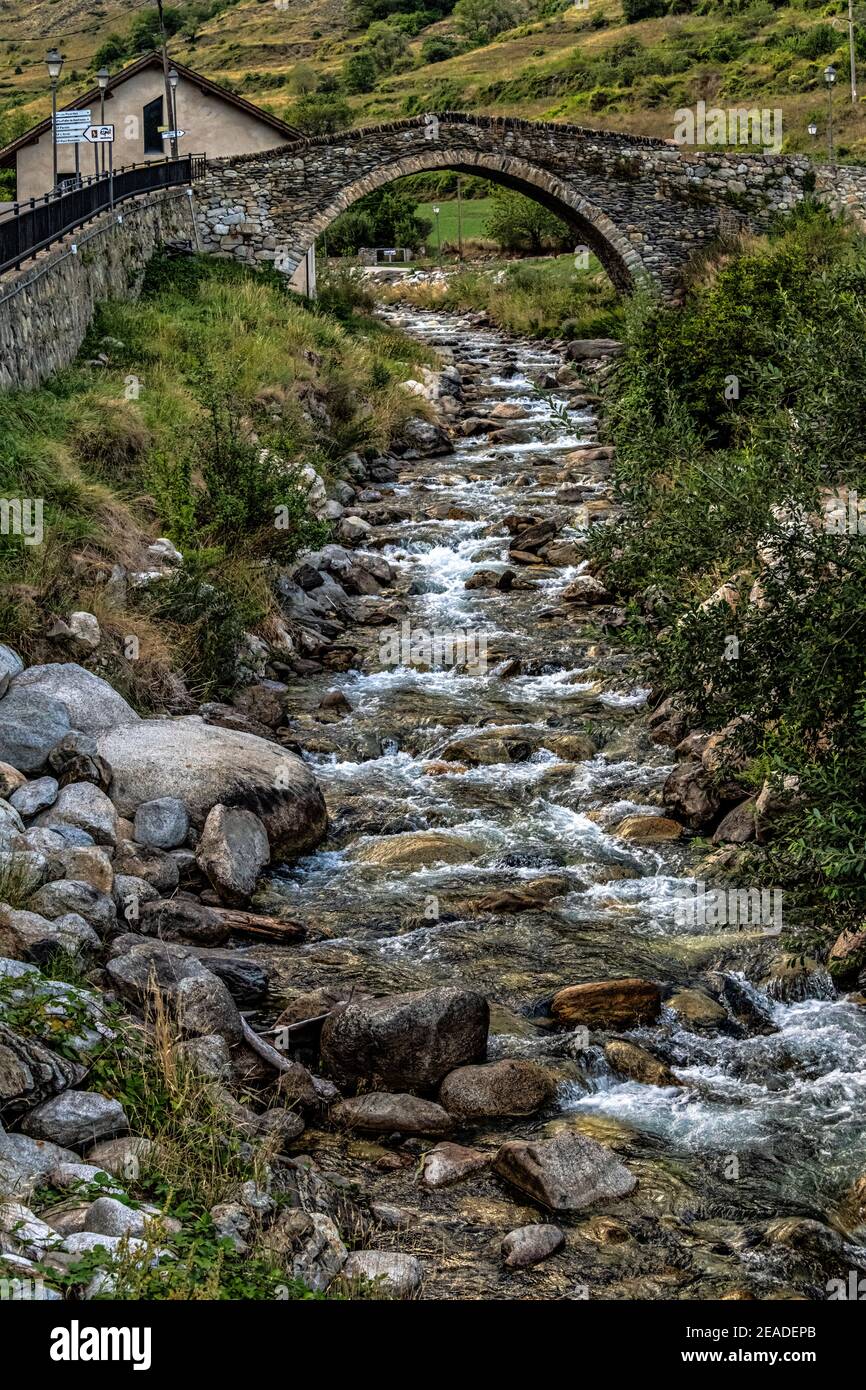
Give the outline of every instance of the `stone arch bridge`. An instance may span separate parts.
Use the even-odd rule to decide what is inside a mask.
[[[822,170],[802,156],[765,155],[743,147],[698,152],[657,139],[591,130],[571,125],[449,113],[423,116],[295,142],[267,152],[211,163],[195,190],[202,249],[250,263],[272,262],[291,275],[329,224],[361,196],[404,175],[439,169],[482,175],[532,197],[564,219],[574,231],[575,242],[594,250],[616,287],[627,292],[643,279],[655,283],[667,299],[677,299],[683,269],[690,256],[726,226],[743,225],[760,231],[774,214],[788,212],[812,190],[836,206],[860,200],[866,189],[866,169]],[[839,174],[854,185],[840,187]]]

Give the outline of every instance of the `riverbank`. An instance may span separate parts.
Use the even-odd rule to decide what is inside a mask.
[[[609,486],[615,451],[599,442],[593,371],[547,345],[512,339],[479,318],[391,306],[385,319],[397,342],[412,334],[442,365],[402,389],[431,414],[390,458],[360,459],[350,533],[283,566],[276,587],[284,620],[298,635],[292,659],[251,680],[231,703],[205,702],[198,720],[134,721],[101,691],[69,708],[69,687],[54,694],[74,722],[101,714],[111,726],[74,753],[71,781],[53,745],[29,765],[4,814],[11,848],[46,860],[103,877],[90,891],[39,887],[38,922],[6,919],[5,942],[18,932],[5,1023],[44,1064],[43,1092],[14,1095],[1,1155],[29,1175],[29,1243],[14,1250],[78,1296],[102,1288],[106,1264],[126,1297],[203,1287],[227,1297],[331,1295],[518,1299],[818,1298],[862,1260],[862,1008],[839,995],[818,963],[790,961],[775,931],[687,912],[704,849],[687,824],[661,812],[673,754],[653,737],[640,661],[622,639],[628,615],[588,564],[594,530],[622,507]],[[151,1011],[153,970],[164,1000],[144,1035],[160,1066],[113,1062],[103,1037],[82,1075],[82,1010],[121,1006],[107,1021],[115,1033]],[[79,940],[76,983],[50,989],[69,1018],[60,1050],[44,1017],[45,972],[28,973],[27,953],[54,955]],[[165,759],[168,736],[226,750],[184,783],[184,748]],[[110,1221],[148,1246],[92,1255]],[[10,671],[12,707],[48,677]],[[600,367],[609,375],[617,348],[607,344]]]

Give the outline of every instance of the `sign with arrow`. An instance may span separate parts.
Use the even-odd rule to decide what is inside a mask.
[[[71,110],[56,112],[54,132],[56,144],[75,144],[82,143],[85,138],[85,131],[92,125],[92,114],[90,110]]]
[[[90,144],[113,143],[115,129],[114,125],[93,125],[83,132],[83,139]]]
[[[179,139],[185,136],[186,132],[182,130],[168,130],[163,132],[162,137],[165,140],[170,140]]]

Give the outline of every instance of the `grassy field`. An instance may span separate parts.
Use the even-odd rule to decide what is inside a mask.
[[[433,210],[435,205],[440,208],[439,229],[442,245],[456,246],[458,242],[458,205],[456,199],[441,200],[437,203],[419,203],[418,213],[433,224],[428,243],[430,249],[435,248],[437,242],[436,221]],[[462,199],[462,227],[464,243],[486,241],[485,225],[493,204],[492,198]]]

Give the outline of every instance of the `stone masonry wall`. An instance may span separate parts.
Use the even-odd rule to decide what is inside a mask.
[[[120,203],[114,213],[105,213],[28,262],[26,266],[0,277],[0,389],[36,386],[72,361],[80,348],[97,303],[110,298],[134,299],[139,292],[147,264],[157,245],[169,240],[191,240],[194,234],[189,197],[185,189],[173,189]]]
[[[802,199],[815,173],[809,159],[727,150],[697,152],[649,138],[594,131],[574,126],[450,113],[437,116],[435,127],[424,117],[295,142],[264,154],[211,162],[196,189],[203,247],[248,263],[271,261],[291,274],[314,239],[358,197],[404,174],[445,167],[482,174],[532,195],[570,222],[576,238],[596,252],[617,286],[626,289],[643,276],[655,280],[669,297],[676,298],[683,264],[727,219],[760,229],[774,212],[786,212]]]

